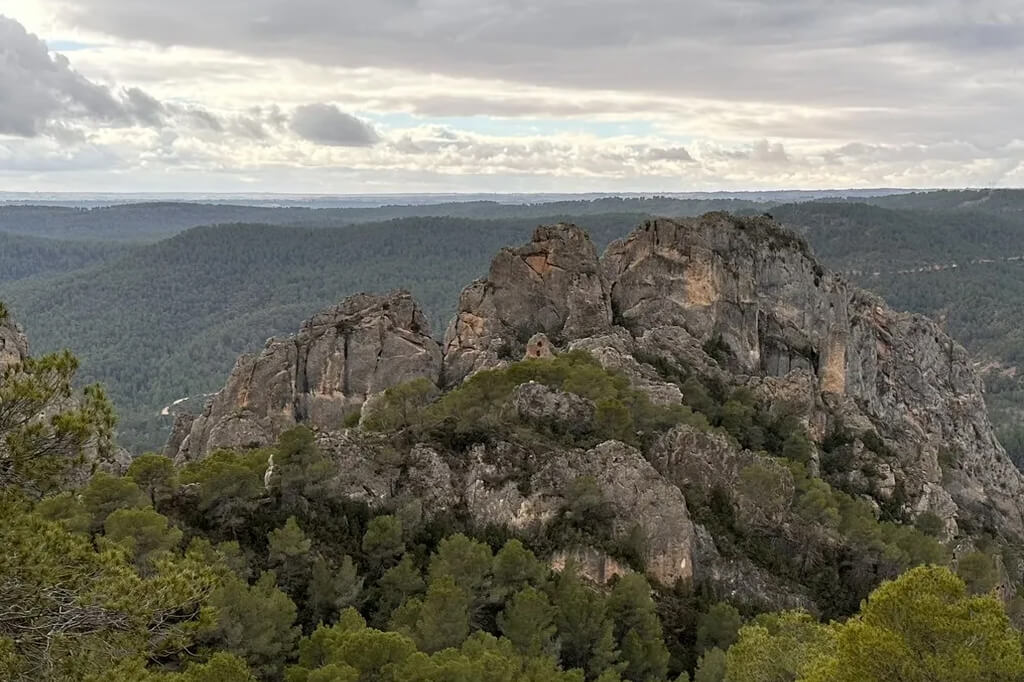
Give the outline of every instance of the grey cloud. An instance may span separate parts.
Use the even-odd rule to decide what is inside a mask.
[[[232,133],[240,137],[256,140],[262,140],[268,137],[267,131],[262,121],[258,117],[244,116],[240,116],[232,120],[230,124],[230,129]]]
[[[191,106],[180,109],[182,117],[189,121],[196,129],[218,133],[223,132],[223,125],[218,117],[202,108],[195,106]]]
[[[0,15],[0,133],[28,138],[46,135],[65,143],[81,142],[84,138],[83,126],[99,124],[123,127],[138,125],[156,128],[171,123],[170,118],[179,116],[197,127],[220,132],[222,126],[215,116],[201,107],[169,106],[137,87],[114,89],[92,81],[73,69],[66,56],[51,53],[45,43],[13,19]]]
[[[771,143],[766,140],[761,140],[754,144],[749,156],[750,159],[757,162],[782,164],[790,162],[789,155],[781,143]]]
[[[34,137],[46,132],[48,126],[59,132],[63,120],[69,118],[90,118],[102,121],[125,121],[127,114],[122,105],[107,88],[89,81],[71,68],[67,59],[61,55],[51,56],[45,44],[36,36],[27,32],[21,24],[0,14],[0,133],[25,137]]]
[[[340,110],[334,104],[316,103],[301,106],[296,109],[291,120],[291,128],[294,133],[306,140],[322,145],[349,147],[362,147],[375,145],[380,139],[373,127],[357,118]]]
[[[782,143],[765,140],[759,140],[751,145],[737,148],[722,148],[716,147],[704,149],[701,154],[701,160],[709,162],[754,162],[760,164],[767,164],[782,165],[790,163],[792,159]]]
[[[888,103],[893,100],[933,102],[973,81],[973,75],[957,71],[962,61],[985,51],[992,67],[1018,64],[1024,45],[1012,39],[1024,29],[1024,18],[1016,0],[866,0],[854,3],[823,3],[818,0],[723,0],[709,4],[670,0],[553,0],[529,4],[516,0],[436,0],[367,2],[360,0],[184,0],[170,4],[157,0],[64,0],[81,24],[126,37],[164,44],[202,45],[259,55],[286,56],[329,65],[393,67],[567,87],[626,90],[690,96],[836,104]],[[921,76],[928,71],[945,74],[941,82]],[[986,46],[994,42],[1004,47],[998,52]],[[447,106],[458,107],[457,96]]]
[[[165,106],[155,98],[138,88],[133,87],[125,90],[124,94],[125,104],[136,120],[146,125],[157,126],[162,123],[167,112]]]
[[[645,156],[648,160],[653,161],[690,162],[694,162],[694,159],[686,149],[682,147],[673,147],[671,148],[651,148],[647,150]]]

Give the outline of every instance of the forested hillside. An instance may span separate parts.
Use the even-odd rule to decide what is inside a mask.
[[[865,199],[859,202],[825,201],[771,206],[736,200],[607,199],[510,206],[491,202],[350,209],[277,208],[186,204],[141,204],[89,210],[46,207],[0,207],[0,229],[59,237],[63,240],[0,234],[0,291],[15,308],[41,350],[73,346],[83,358],[85,376],[106,382],[121,409],[124,442],[132,447],[158,446],[167,423],[155,415],[172,400],[213,390],[241,351],[259,348],[267,336],[290,330],[309,313],[355,291],[409,286],[426,307],[437,335],[443,333],[462,283],[483,274],[489,254],[502,245],[519,241],[535,224],[569,219],[585,225],[600,248],[649,215],[690,215],[719,207],[758,213],[765,211],[804,234],[822,261],[901,308],[934,316],[985,365],[990,404],[1001,435],[1017,459],[1024,462],[1024,433],[1014,427],[1021,417],[1024,394],[1018,376],[1024,374],[1024,305],[1024,236],[1024,201],[1011,190],[930,192]],[[203,222],[255,221],[280,225],[233,225],[192,230],[161,243],[129,246],[123,242],[153,241]],[[370,219],[420,215],[391,222],[353,224]]]
[[[1024,212],[1024,190],[1016,189],[969,189],[967,190],[942,190],[905,193],[859,199],[864,202],[883,207],[894,208],[935,210],[978,210],[991,213],[1000,213],[1019,214]]]
[[[54,240],[0,232],[0,285],[29,277],[66,272],[83,268],[107,261],[130,253],[130,248],[117,244],[91,241],[83,242]]]
[[[463,202],[428,205],[405,205],[370,208],[332,208],[326,209],[182,203],[144,203],[92,208],[8,205],[0,207],[0,232],[64,239],[151,242],[168,237],[195,226],[228,223],[255,223],[312,227],[335,227],[340,225],[416,217],[447,217],[485,219],[537,219],[560,215],[585,216],[620,213],[696,216],[709,211],[756,211],[768,205],[746,200],[730,199],[691,200],[667,198],[610,198],[527,204],[504,204],[488,201]]]
[[[113,411],[101,388],[73,389],[77,363],[69,352],[34,357],[3,304],[0,309],[0,577],[0,679],[16,682],[478,682],[955,682],[1024,680],[1020,490],[1024,480],[995,446],[968,359],[929,321],[912,325],[871,297],[850,296],[851,309],[824,323],[838,336],[822,340],[820,319],[770,339],[765,354],[794,364],[783,374],[722,339],[747,321],[725,318],[720,335],[686,331],[681,281],[713,270],[712,281],[759,282],[758,296],[726,287],[719,301],[697,312],[709,318],[751,300],[753,316],[772,330],[847,289],[812,260],[804,245],[770,221],[715,215],[693,221],[649,220],[602,260],[581,230],[565,226],[538,229],[529,244],[497,253],[485,288],[501,300],[470,299],[461,310],[478,323],[442,354],[419,352],[434,343],[402,298],[357,297],[316,317],[320,330],[285,340],[263,365],[240,366],[244,391],[205,414],[208,425],[276,423],[270,430],[192,429],[193,448],[124,460],[112,446]],[[843,386],[808,381],[803,361],[839,339],[852,366],[874,357],[878,380]],[[559,339],[558,354],[516,360],[523,338]],[[371,400],[355,383],[384,363],[387,377]],[[354,396],[353,420],[312,408]],[[465,353],[485,363],[463,381],[449,373]],[[640,303],[616,331],[612,306],[639,297]],[[196,231],[210,247],[236,227]],[[228,269],[250,267],[257,261],[220,255]],[[723,229],[733,262],[713,252]],[[775,286],[780,272],[797,273],[786,292]],[[866,312],[876,315],[872,331],[856,328]],[[947,362],[950,376],[922,370]],[[825,419],[825,429],[813,430],[809,415]],[[839,389],[851,400],[822,400]]]

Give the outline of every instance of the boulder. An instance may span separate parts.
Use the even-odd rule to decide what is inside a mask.
[[[575,394],[556,390],[532,381],[515,388],[509,402],[511,410],[518,419],[558,433],[581,435],[593,431],[596,408],[593,402]]]

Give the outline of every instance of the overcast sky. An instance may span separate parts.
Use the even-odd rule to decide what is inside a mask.
[[[298,0],[0,0],[0,189],[16,191],[246,191],[355,193],[441,191],[671,191],[797,188],[1024,186],[1024,3],[1019,0]]]

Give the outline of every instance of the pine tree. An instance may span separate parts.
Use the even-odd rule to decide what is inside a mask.
[[[447,648],[459,646],[470,634],[470,597],[463,589],[459,587],[451,576],[445,575],[431,581],[416,624],[416,639],[422,651],[433,652]]]
[[[501,633],[510,640],[521,654],[532,657],[551,656],[557,653],[554,638],[557,631],[554,622],[556,611],[545,594],[533,587],[528,586],[514,595],[503,611],[498,617],[497,622]]]
[[[663,639],[661,625],[647,580],[640,574],[630,574],[620,578],[613,588],[607,607],[609,619],[614,623],[615,634],[621,651],[621,658],[627,664],[622,677],[637,682],[644,682],[650,679],[663,679],[667,672],[669,653]]]
[[[605,610],[605,597],[582,584],[574,562],[569,562],[559,577],[555,588],[553,601],[557,609],[556,623],[562,663],[565,668],[579,668],[585,670],[592,680],[616,663],[618,655],[612,624],[607,618]]]

